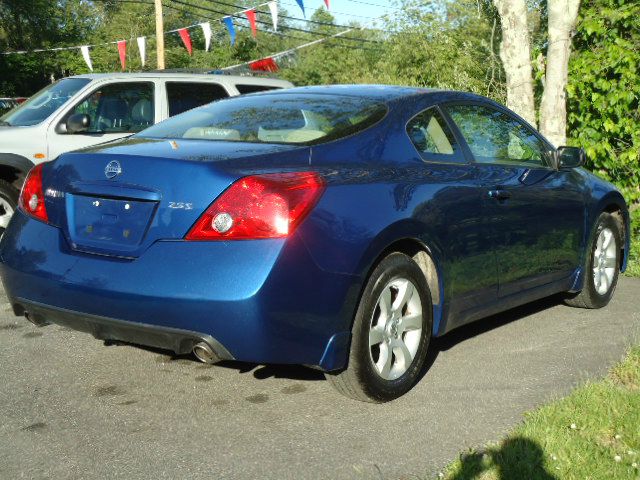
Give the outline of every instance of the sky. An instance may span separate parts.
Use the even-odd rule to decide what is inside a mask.
[[[330,0],[330,7],[329,11],[333,14],[338,24],[347,24],[352,21],[356,21],[364,26],[375,27],[381,27],[382,23],[376,19],[386,14],[392,15],[397,8],[392,1],[378,0]],[[279,4],[287,10],[291,16],[298,18],[302,18],[302,12],[295,0],[279,0]],[[308,19],[318,7],[324,7],[324,0],[304,0],[305,9],[307,14]]]

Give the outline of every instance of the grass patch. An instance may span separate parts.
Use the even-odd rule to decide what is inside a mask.
[[[533,480],[576,479],[640,479],[640,346],[633,348],[623,362],[614,367],[604,380],[587,384],[575,390],[571,395],[527,414],[524,422],[501,443],[488,446],[484,449],[463,454],[445,470],[441,477],[450,480],[501,480],[524,479]]]

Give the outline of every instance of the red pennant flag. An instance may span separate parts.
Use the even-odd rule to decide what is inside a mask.
[[[178,30],[178,32],[190,56],[191,54],[192,56],[192,45],[189,32],[188,32],[187,28],[182,28]]]
[[[276,72],[280,69],[272,57],[268,57],[256,61],[249,64],[250,69],[255,71]]]
[[[252,9],[245,11],[245,12],[251,27],[252,32],[254,39],[257,35],[256,18],[256,13],[254,9]]]
[[[329,0],[324,0],[324,1],[326,5],[327,10],[329,10],[330,6],[329,4]]]
[[[117,41],[117,46],[119,54],[122,70],[124,71],[126,67],[126,40],[120,40],[122,41]]]

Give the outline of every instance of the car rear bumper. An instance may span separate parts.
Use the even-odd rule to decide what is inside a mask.
[[[218,360],[235,360],[222,344],[209,335],[191,331],[142,323],[125,321],[101,316],[87,314],[41,304],[20,298],[10,299],[15,314],[19,316],[24,315],[34,324],[41,326],[53,323],[79,331],[92,334],[96,339],[120,341],[164,349],[173,351],[177,354],[186,354],[192,352],[195,345],[202,342],[208,344],[211,348]]]
[[[351,321],[362,282],[355,276],[324,271],[314,262],[301,239],[222,242],[157,241],[134,260],[79,253],[72,251],[60,229],[26,217],[22,212],[16,212],[0,243],[0,271],[7,295],[19,314],[22,309],[46,320],[91,333],[96,337],[154,346],[184,353],[195,339],[215,340],[223,356],[242,361],[261,363],[303,364],[327,370],[341,369],[345,364],[349,347]]]

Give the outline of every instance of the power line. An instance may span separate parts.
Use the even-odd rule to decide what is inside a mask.
[[[195,8],[229,17],[238,18],[243,20],[247,20],[244,17],[237,13],[228,14],[228,13],[201,6],[188,3],[181,0],[171,0],[175,3],[190,7]],[[320,36],[325,36],[323,33],[302,29],[285,25],[281,25],[280,28]],[[346,40],[359,42],[380,43],[380,42],[367,39],[351,37],[341,37],[342,40]],[[265,25],[270,25],[270,23],[262,20],[256,19],[256,22]],[[334,27],[338,27],[336,25],[328,24]],[[243,10],[244,11],[251,9],[251,7]],[[264,11],[259,13],[265,13]],[[349,26],[344,28],[350,28]]]
[[[277,36],[287,38],[301,40],[308,40],[308,38],[272,30],[266,30],[262,32]],[[327,46],[331,47],[355,49],[373,51],[379,51],[379,48],[371,48],[358,45],[352,45],[348,46],[344,44],[328,44]],[[300,30],[307,33],[325,38],[334,38],[337,40],[346,40],[347,38],[336,37],[333,35],[324,35],[318,32]],[[192,12],[175,6],[166,5],[167,7],[183,13],[187,13],[192,14]],[[214,20],[218,21],[222,19],[218,18],[214,18],[204,15],[197,14],[207,20]],[[123,1],[127,1],[139,3],[147,3],[140,0],[120,0]],[[247,29],[250,27],[243,25],[235,25],[238,27],[243,29]],[[268,22],[262,22],[260,23],[268,24]],[[99,0],[103,2],[108,0]],[[228,17],[233,15],[224,15]],[[287,28],[283,26],[279,26],[282,28]],[[243,18],[239,16],[236,18]]]
[[[388,5],[382,5],[374,3],[367,2],[360,0],[345,0],[353,3],[362,4],[364,5],[373,6],[381,8],[391,9],[392,10],[403,11],[403,9],[396,7],[395,7]]]
[[[333,14],[348,16],[352,17],[363,18],[371,20],[378,20],[382,18],[380,17],[374,17],[355,14],[344,12],[337,11],[333,9],[329,10],[328,9],[328,13]],[[280,0],[278,0],[278,3],[289,6],[299,8],[299,5],[287,2]]]
[[[338,24],[318,21],[307,19],[302,19],[285,15],[279,14],[282,18],[291,20],[300,21],[313,24],[324,26],[328,26],[338,28],[350,28],[349,26]],[[216,3],[227,6],[241,9],[242,7],[237,5],[224,2],[216,0]],[[360,40],[371,42],[376,42],[376,41],[364,39]],[[267,12],[257,10],[257,7],[254,7],[258,12],[263,13]]]
[[[230,14],[213,10],[208,8],[179,1],[173,0],[177,3],[194,8],[198,8],[225,16],[230,16],[244,20],[246,19],[238,14],[242,12],[237,12]],[[282,32],[266,30],[265,32],[271,34],[281,37],[299,40],[307,40],[307,38]],[[379,49],[370,48],[359,45],[353,45],[348,47],[345,45],[328,44],[327,46],[341,48],[348,48],[372,51],[376,51]],[[149,5],[153,5],[149,1],[141,0],[115,0],[119,3],[127,3]],[[187,10],[183,8],[165,4],[166,7],[184,14],[194,15],[194,12]],[[322,33],[298,29],[294,30],[318,36],[324,38],[332,38],[332,35],[323,35]],[[209,16],[197,13],[196,18],[219,21],[222,18],[213,18]],[[351,37],[336,37],[335,40],[358,40]],[[264,21],[256,20],[259,23],[269,25],[269,23]],[[236,25],[239,27],[245,29],[250,27],[242,25]],[[165,32],[166,33],[175,33],[177,29]],[[106,2],[110,0],[93,0],[96,1]],[[281,28],[294,28],[281,25]],[[192,25],[185,28],[195,27],[198,25]]]

